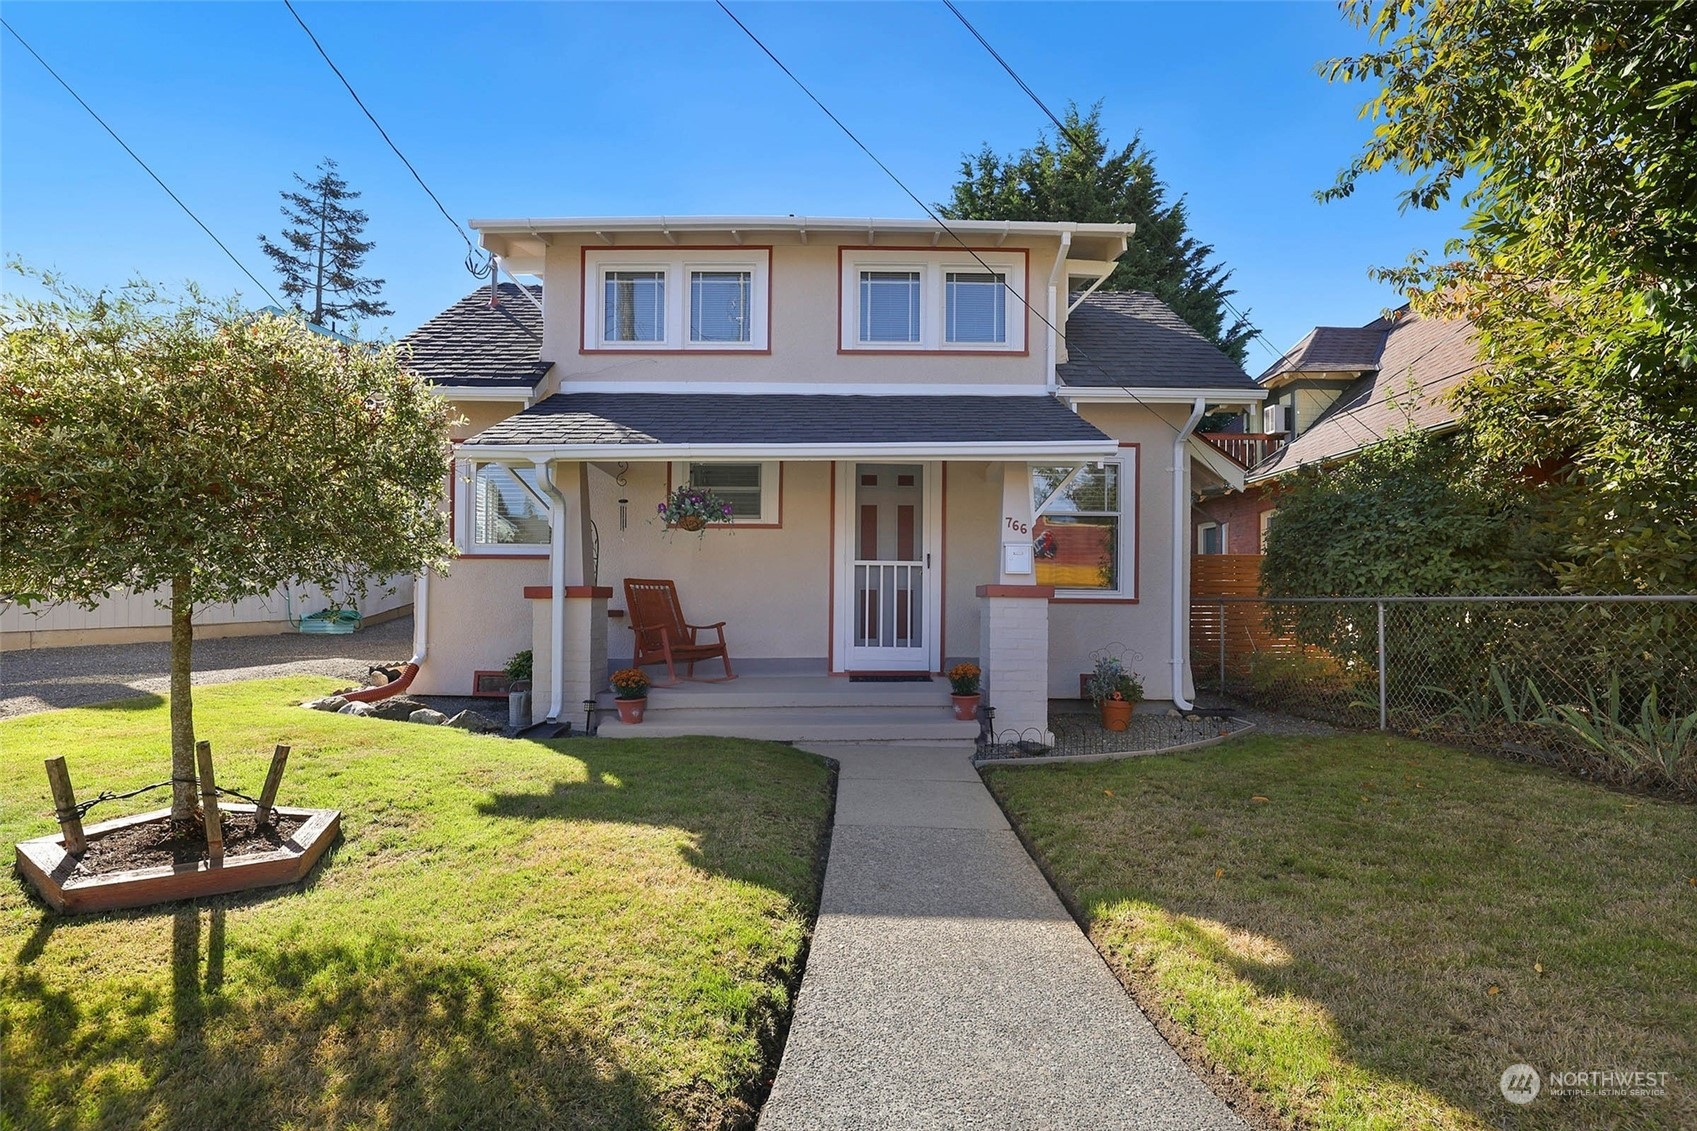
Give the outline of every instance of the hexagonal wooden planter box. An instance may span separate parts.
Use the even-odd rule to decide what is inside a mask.
[[[17,869],[51,907],[60,912],[77,913],[114,910],[298,882],[305,877],[339,833],[339,810],[278,807],[274,812],[305,821],[277,850],[231,857],[216,865],[203,861],[74,878],[76,859],[64,850],[62,836],[57,833],[16,844]],[[88,826],[84,834],[91,841],[116,830],[170,816],[167,808]],[[251,805],[219,806],[223,812],[254,812]]]

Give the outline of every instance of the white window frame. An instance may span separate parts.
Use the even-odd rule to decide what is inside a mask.
[[[1138,448],[1122,448],[1120,455],[1114,458],[1077,465],[1074,472],[1101,464],[1117,464],[1119,469],[1118,543],[1117,586],[1112,590],[1096,588],[1056,588],[1056,599],[1119,601],[1138,599],[1137,520],[1141,510],[1136,504],[1138,485]],[[1070,482],[1070,477],[1044,504],[1033,508],[1033,520],[1045,517],[1049,512],[1050,505],[1063,495]],[[1043,464],[1040,466],[1066,466],[1062,464]],[[1059,516],[1070,512],[1056,511]]]
[[[761,248],[721,250],[680,247],[674,251],[649,249],[611,249],[587,252],[584,257],[583,292],[583,349],[612,352],[766,352],[769,348],[770,250]],[[749,340],[745,342],[690,341],[691,271],[713,271],[747,271],[750,275]],[[624,342],[605,338],[605,278],[609,271],[655,271],[665,274],[665,306],[662,341]]]
[[[673,461],[670,465],[670,481],[672,489],[690,482],[690,465],[709,463],[722,464],[755,465],[759,467],[760,489],[760,513],[759,517],[735,516],[732,525],[765,526],[781,526],[781,506],[780,501],[781,477],[779,461],[735,460],[695,460],[690,461]]]
[[[461,458],[454,462],[454,543],[461,556],[527,556],[548,555],[550,541],[514,543],[479,543],[475,541],[476,522],[474,488],[476,468],[483,465],[502,464],[514,469],[528,465],[516,465],[502,461]],[[514,478],[543,510],[551,515],[552,509],[545,495],[530,490],[515,470]]]
[[[1265,552],[1268,538],[1275,518],[1278,513],[1278,509],[1274,508],[1260,513],[1258,521],[1259,525],[1259,544],[1261,552]]]
[[[1205,541],[1205,532],[1214,531],[1218,534],[1220,549],[1215,553],[1220,554],[1225,553],[1228,524],[1209,521],[1198,524],[1196,528],[1196,540],[1195,553],[1199,556],[1209,556],[1209,552],[1206,548]]]
[[[1025,254],[1017,252],[981,251],[976,253],[983,262],[964,252],[916,252],[911,250],[845,249],[842,256],[840,329],[839,344],[844,352],[910,352],[1023,353],[1026,349],[1028,313],[1024,299],[1028,296]],[[860,277],[862,271],[916,271],[921,277],[919,341],[915,342],[860,341],[861,310]],[[987,271],[1004,276],[1006,317],[1006,342],[947,342],[947,307],[946,278],[949,273],[983,274]]]

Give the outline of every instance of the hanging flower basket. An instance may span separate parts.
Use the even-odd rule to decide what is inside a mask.
[[[660,517],[667,526],[698,533],[704,532],[709,525],[727,525],[732,521],[733,509],[730,503],[707,489],[684,485],[676,488],[657,509]]]

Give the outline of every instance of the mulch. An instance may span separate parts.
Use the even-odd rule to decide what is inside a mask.
[[[118,829],[90,840],[72,876],[84,877],[155,867],[191,864],[209,860],[203,827],[197,826],[191,832],[174,828],[169,816]],[[224,860],[278,851],[291,834],[305,824],[304,818],[275,814],[269,825],[256,828],[252,813],[228,813],[223,815]]]

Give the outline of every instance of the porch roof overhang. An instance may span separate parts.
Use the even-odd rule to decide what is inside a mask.
[[[1078,461],[1110,458],[1118,453],[1118,443],[1049,396],[872,396],[862,395],[559,393],[498,423],[459,446],[462,456],[499,460],[731,460],[887,458],[937,460]]]

